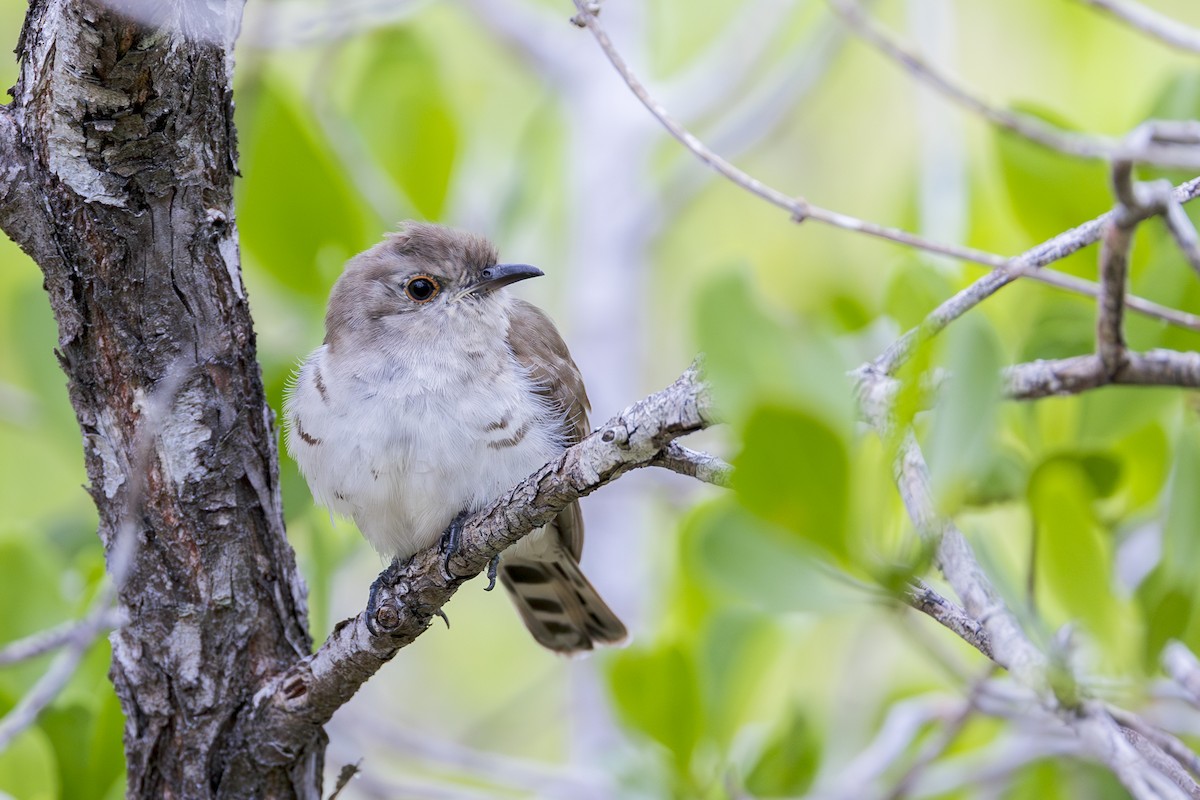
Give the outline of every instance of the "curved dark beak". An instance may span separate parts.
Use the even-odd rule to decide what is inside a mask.
[[[474,293],[490,292],[515,282],[544,275],[540,269],[527,264],[499,264],[484,269],[470,291]]]

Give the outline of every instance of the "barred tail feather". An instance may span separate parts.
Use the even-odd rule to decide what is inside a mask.
[[[620,644],[627,638],[626,628],[604,601],[583,574],[577,562],[564,551],[550,560],[541,560],[505,555],[500,566],[500,577],[530,633],[542,645],[554,651],[567,654],[591,650],[596,644]]]

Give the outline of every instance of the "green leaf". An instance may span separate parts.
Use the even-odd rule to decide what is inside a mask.
[[[821,745],[818,733],[801,710],[795,709],[791,713],[785,726],[772,739],[751,769],[746,780],[746,787],[753,796],[764,797],[796,796],[804,793],[811,784],[820,763]]]
[[[697,340],[707,357],[706,369],[723,413],[734,424],[745,420],[762,404],[801,407],[821,417],[847,437],[853,428],[853,399],[845,372],[848,367],[830,336],[820,329],[802,330],[778,317],[755,296],[745,275],[727,274],[705,284],[697,299]]]
[[[248,90],[254,101],[244,104],[254,111],[239,118],[242,141],[241,169],[247,179],[239,184],[239,226],[242,244],[249,255],[281,284],[298,293],[324,299],[343,262],[366,246],[357,193],[346,183],[344,168],[337,162],[306,113],[280,81],[266,78]]]
[[[892,272],[885,294],[883,310],[903,328],[908,329],[916,327],[928,313],[954,293],[954,287],[938,268],[922,260],[914,259],[906,262]]]
[[[830,570],[822,565],[813,551],[785,530],[773,526],[750,514],[728,497],[709,505],[694,515],[685,528],[682,536],[689,574],[701,579],[708,586],[716,587],[757,608],[772,613],[844,609],[848,604],[862,599],[847,583],[838,581]]]
[[[39,727],[33,727],[20,734],[0,755],[0,795],[6,794],[18,800],[56,800],[60,795],[53,749],[48,739]]]
[[[1092,505],[1097,496],[1097,470],[1089,472],[1084,459],[1065,456],[1048,459],[1036,469],[1030,480],[1030,506],[1037,524],[1037,584],[1039,596],[1053,598],[1070,618],[1081,620],[1092,634],[1109,644],[1115,644],[1122,631],[1119,606],[1110,590],[1112,553],[1111,541],[1097,523]],[[1106,480],[1103,469],[1099,480]]]
[[[706,733],[723,750],[728,748],[741,728],[751,721],[764,705],[774,710],[774,695],[763,697],[775,688],[766,677],[779,654],[780,644],[776,629],[763,614],[731,609],[721,609],[711,618],[703,632],[698,661],[707,720]]]
[[[446,101],[436,59],[420,38],[408,30],[398,28],[378,32],[370,42],[371,50],[350,105],[358,129],[373,155],[426,219],[437,219],[442,215],[455,161],[459,137],[456,122]]]
[[[660,743],[671,752],[681,772],[685,771],[703,730],[702,700],[693,662],[678,644],[664,644],[652,649],[629,649],[617,653],[610,664],[609,679],[618,714],[624,724]]]
[[[938,402],[932,418],[928,456],[935,495],[943,509],[955,509],[960,505],[970,483],[979,480],[990,470],[995,459],[993,443],[996,433],[1003,358],[999,344],[991,328],[978,317],[971,317],[960,321],[956,327],[945,332],[945,364],[950,376],[941,389]]]
[[[992,128],[1000,170],[1013,213],[1034,240],[1041,241],[1052,237],[1108,210],[1112,203],[1107,168],[1099,162],[1084,161],[1061,154],[1002,129]],[[1050,111],[1025,104],[1013,110],[1031,117],[1049,122],[1064,130],[1074,130],[1073,126]]]
[[[1194,591],[1197,575],[1200,571],[1200,518],[1200,463],[1200,424],[1189,419],[1177,439],[1175,463],[1171,481],[1171,490],[1163,536],[1162,563],[1166,572],[1165,578],[1170,586]]]
[[[734,460],[733,487],[741,503],[753,513],[838,556],[847,556],[846,534],[849,497],[850,455],[848,445],[838,433],[822,420],[803,411],[780,407],[762,407],[752,415],[744,429],[742,450]]]

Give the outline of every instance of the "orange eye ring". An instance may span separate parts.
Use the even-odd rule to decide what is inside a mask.
[[[406,295],[416,303],[423,304],[433,300],[440,291],[440,285],[434,276],[420,274],[414,276],[407,281],[404,288]]]

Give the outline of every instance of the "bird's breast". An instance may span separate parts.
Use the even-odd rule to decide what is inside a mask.
[[[351,518],[383,555],[404,557],[434,542],[459,511],[480,509],[562,451],[563,411],[548,407],[522,369],[507,352],[462,353],[461,369],[420,362],[376,366],[368,373],[337,369],[322,347],[304,363],[285,408],[289,448],[319,502]]]

